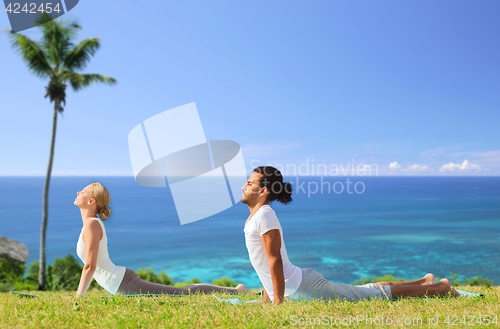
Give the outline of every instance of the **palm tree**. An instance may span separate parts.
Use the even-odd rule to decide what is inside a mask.
[[[51,19],[47,14],[41,18],[39,27],[42,31],[42,37],[40,41],[35,41],[24,35],[6,29],[9,33],[11,47],[16,50],[27,64],[29,70],[38,77],[49,80],[46,89],[45,98],[49,98],[51,103],[54,103],[52,134],[51,139],[49,159],[43,193],[43,202],[40,245],[39,290],[45,290],[46,274],[46,234],[48,219],[48,205],[49,189],[54,153],[58,112],[62,114],[64,109],[62,105],[66,106],[66,89],[68,82],[75,91],[83,89],[93,83],[104,83],[110,85],[116,84],[116,79],[99,74],[83,74],[76,72],[85,68],[91,58],[100,47],[100,38],[87,38],[75,46],[73,41],[81,27],[74,22],[65,22]]]

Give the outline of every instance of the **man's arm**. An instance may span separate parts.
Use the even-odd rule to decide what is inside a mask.
[[[95,272],[99,247],[99,243],[102,237],[102,229],[100,225],[97,221],[92,220],[84,229],[83,234],[85,238],[86,253],[85,260],[85,264],[83,268],[81,277],[78,289],[76,293],[77,297],[82,296],[85,294],[93,278],[94,272]]]
[[[274,229],[267,232],[261,236],[265,251],[269,261],[270,267],[271,276],[273,285],[273,290],[274,304],[279,304],[283,302],[284,298],[285,284],[283,268],[283,264],[280,251],[281,247],[281,238],[280,233],[278,229]],[[264,288],[265,295],[263,301],[267,294]],[[269,299],[269,296],[266,297]]]

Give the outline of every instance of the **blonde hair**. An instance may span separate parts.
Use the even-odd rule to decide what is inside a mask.
[[[111,211],[108,206],[110,202],[110,195],[107,189],[98,182],[92,184],[93,189],[92,193],[92,197],[95,198],[99,217],[104,221],[108,217],[111,215]]]

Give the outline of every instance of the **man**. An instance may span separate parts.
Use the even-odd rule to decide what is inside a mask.
[[[405,282],[380,282],[357,286],[330,282],[314,270],[309,268],[300,269],[289,261],[284,242],[282,229],[274,210],[270,207],[269,202],[276,201],[286,204],[292,201],[292,185],[288,182],[283,184],[283,177],[278,169],[268,166],[262,166],[255,169],[242,189],[242,202],[248,205],[250,213],[244,228],[246,245],[249,253],[249,258],[261,281],[264,288],[262,302],[273,301],[275,305],[282,303],[285,297],[292,299],[306,299],[333,298],[355,300],[370,298],[387,299],[408,297],[431,296],[446,296],[449,292],[453,296],[460,296],[452,287],[448,279],[442,279],[437,284],[434,276],[430,273],[418,280]]]

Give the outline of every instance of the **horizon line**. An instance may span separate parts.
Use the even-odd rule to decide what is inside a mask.
[[[283,175],[283,177],[361,177],[398,177],[500,177],[500,173],[496,175]],[[127,177],[134,178],[134,175],[107,175],[97,174],[95,175],[52,175],[49,177]],[[0,174],[0,178],[7,177],[30,177],[34,178],[39,177],[43,178],[47,176],[39,175],[4,175]],[[231,177],[237,177],[239,176],[234,176],[228,175]],[[211,177],[210,175],[206,177]]]

